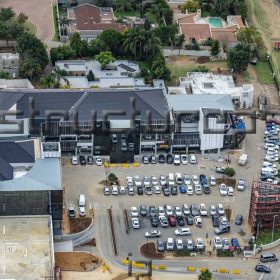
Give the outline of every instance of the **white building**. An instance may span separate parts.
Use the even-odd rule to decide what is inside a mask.
[[[180,86],[185,87],[187,91],[193,94],[212,94],[210,95],[219,94],[224,94],[229,95],[234,105],[240,108],[251,108],[253,104],[253,100],[254,90],[252,84],[245,84],[242,86],[236,86],[233,79],[232,75],[218,75],[209,73],[190,72],[192,73],[187,73],[187,77],[180,77]]]
[[[34,89],[34,87],[28,79],[0,79],[0,89]]]
[[[0,53],[0,72],[4,72],[8,73],[10,78],[18,78],[19,72],[19,53]]]
[[[129,61],[125,60],[118,60],[114,62],[109,64],[105,69],[101,69],[101,65],[98,61],[92,60],[88,61],[82,60],[72,60],[67,61],[58,61],[54,64],[61,69],[66,71],[69,73],[61,81],[62,85],[68,82],[71,88],[130,88],[141,87],[145,86],[144,79],[138,77],[140,74],[140,70],[139,65]],[[91,70],[94,76],[94,81],[88,81],[87,76]]]

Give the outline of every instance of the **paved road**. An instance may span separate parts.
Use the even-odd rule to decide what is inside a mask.
[[[113,256],[111,239],[106,210],[112,206],[116,231],[117,242],[120,258],[126,257],[128,252],[132,252],[136,258],[140,258],[139,247],[145,241],[143,237],[143,232],[149,229],[146,222],[145,229],[129,232],[129,239],[125,232],[122,213],[122,209],[143,203],[150,205],[162,205],[168,203],[171,205],[181,205],[186,202],[190,204],[193,202],[197,204],[205,201],[208,207],[212,203],[222,202],[225,206],[229,205],[233,210],[233,217],[238,213],[242,213],[245,217],[245,223],[248,216],[252,179],[258,177],[260,172],[263,155],[262,144],[264,123],[258,120],[257,134],[247,136],[241,151],[235,151],[234,155],[229,155],[232,161],[232,165],[237,171],[237,178],[242,177],[246,179],[249,184],[245,192],[235,192],[235,196],[231,198],[220,197],[218,190],[214,188],[213,193],[209,196],[203,195],[190,198],[186,195],[178,195],[175,199],[174,197],[154,196],[150,197],[146,196],[140,197],[136,195],[133,197],[125,196],[111,197],[105,197],[102,192],[102,188],[98,183],[105,179],[105,170],[103,167],[89,166],[83,167],[70,165],[69,160],[65,163],[63,170],[66,204],[75,204],[80,193],[86,194],[88,206],[93,207],[95,212],[95,220],[97,244],[97,249],[101,257],[110,263],[119,266],[119,260]],[[189,165],[177,167],[168,165],[144,166],[137,168],[133,167],[127,168],[111,168],[109,172],[114,172],[120,179],[124,179],[125,176],[137,174],[141,176],[148,175],[159,175],[177,171],[191,175],[203,173],[207,175],[213,174],[215,166],[219,165],[216,155],[209,155],[206,157],[198,156],[198,166]],[[197,267],[201,267],[205,266],[212,270],[214,270],[220,267],[225,267],[229,269],[240,268],[244,277],[250,279],[257,279],[257,275],[254,271],[254,265],[259,261],[255,260],[229,259],[226,260],[218,258],[197,257],[196,259],[172,260],[166,260],[160,261],[168,264],[168,268],[174,266],[177,272],[186,272],[186,265],[193,265]],[[209,234],[209,239],[214,236],[212,226],[208,228],[210,225],[210,219],[204,221],[205,225],[203,230],[192,227],[194,237],[204,237],[206,230]],[[247,167],[238,167],[237,162],[239,156],[243,151],[249,155],[249,161]],[[244,238],[244,243],[251,236],[247,226],[243,226],[247,234]],[[238,229],[233,225],[233,233],[241,240],[243,239],[237,234]],[[240,279],[240,276],[226,275],[230,279]],[[262,280],[274,279],[267,276],[260,276]],[[277,276],[278,271],[273,267],[273,277]],[[165,235],[165,237],[172,234],[170,228]],[[219,279],[218,275],[215,279]],[[225,276],[221,276],[223,280]]]

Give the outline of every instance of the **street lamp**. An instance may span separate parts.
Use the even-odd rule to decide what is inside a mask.
[[[274,238],[274,234],[275,222],[275,218],[279,216],[278,215],[274,215],[273,218],[273,222],[272,235],[271,242],[273,242]]]

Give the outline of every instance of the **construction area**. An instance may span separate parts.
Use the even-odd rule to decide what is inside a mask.
[[[252,229],[258,230],[267,228],[270,229],[273,227],[280,228],[280,186],[278,185],[260,181],[253,181],[251,196],[250,205],[249,219],[249,223]]]
[[[1,217],[0,234],[0,274],[7,279],[54,279],[53,274],[54,257],[53,252],[53,247],[52,224],[50,216],[9,216],[5,217]]]

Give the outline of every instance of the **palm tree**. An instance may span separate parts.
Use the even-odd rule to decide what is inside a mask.
[[[150,31],[145,31],[145,40],[143,48],[143,50],[145,54],[146,59],[152,55],[154,55],[159,49],[159,47],[161,43],[160,39],[156,36],[155,36],[154,32]]]
[[[67,31],[66,26],[70,26],[69,25],[71,21],[70,19],[69,19],[65,16],[61,17],[58,20],[61,27],[61,35],[67,35],[67,32],[64,31]]]
[[[45,76],[41,77],[40,82],[41,87],[46,88],[52,88],[56,87],[56,81],[55,76],[52,72],[51,74],[49,74]]]
[[[56,83],[59,87],[61,79],[63,79],[66,84],[69,85],[70,85],[70,84],[67,78],[64,77],[68,75],[68,72],[66,70],[62,69],[61,69],[57,66],[55,66],[53,70],[53,74],[55,78],[56,82]]]

